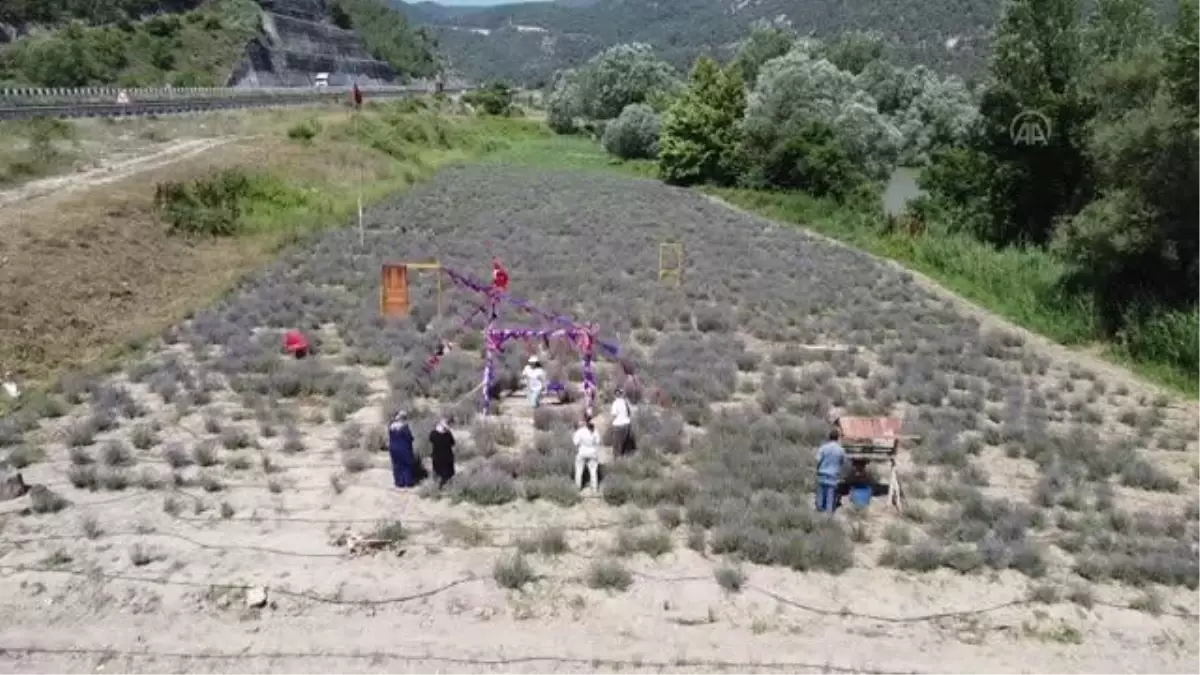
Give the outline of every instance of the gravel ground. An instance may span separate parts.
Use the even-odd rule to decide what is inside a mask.
[[[1096,372],[989,320],[984,324],[906,273],[856,252],[655,182],[493,165],[457,168],[368,215],[363,248],[354,229],[337,232],[290,253],[217,305],[167,333],[152,356],[104,379],[68,377],[37,413],[0,421],[0,444],[37,490],[10,502],[0,543],[0,662],[6,670],[474,671],[744,670],[1194,672],[1197,661],[1197,409],[1105,372]],[[596,322],[633,365],[639,449],[632,459],[605,458],[602,497],[581,496],[571,484],[573,403],[532,412],[509,393],[531,345],[513,345],[504,357],[495,416],[476,418],[480,327],[459,328],[478,298],[448,286],[445,317],[439,319],[432,276],[414,275],[412,318],[385,322],[377,305],[381,262],[431,260],[485,278],[492,254],[506,260],[516,296]],[[821,518],[811,510],[814,454],[830,411],[902,417],[915,440],[899,460],[907,498],[903,515],[876,499],[868,509]],[[397,406],[412,410],[419,440],[437,414],[449,415],[460,441],[458,477],[444,489],[391,490],[381,424]],[[680,288],[658,282],[659,243],[686,245],[685,281]],[[280,356],[282,331],[303,328],[315,342],[316,357],[293,362]],[[578,357],[562,344],[546,352],[552,376],[579,385]],[[457,344],[431,379],[420,368],[440,338]],[[370,533],[389,542],[383,551],[351,556],[350,543]],[[602,410],[620,375],[615,365],[601,366]],[[504,325],[537,327],[530,316],[508,309]]]

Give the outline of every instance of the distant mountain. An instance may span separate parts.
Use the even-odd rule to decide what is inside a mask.
[[[996,0],[742,0],[563,0],[479,7],[447,7],[430,2],[412,4],[391,0],[416,25],[425,26],[437,39],[452,68],[475,80],[504,79],[526,85],[538,85],[560,68],[576,65],[605,47],[624,42],[647,42],[684,72],[701,53],[729,54],[756,19],[787,22],[802,35],[829,37],[848,30],[876,30],[885,36],[893,58],[903,63],[923,63],[939,69],[967,74],[977,71],[987,55],[990,30],[999,16],[1001,3]]]

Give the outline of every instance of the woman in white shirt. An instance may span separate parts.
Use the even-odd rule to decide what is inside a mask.
[[[633,410],[622,389],[618,388],[615,393],[615,399],[611,407],[611,420],[610,425],[612,433],[612,448],[614,457],[622,457],[637,449],[631,429],[631,422],[633,414]]]
[[[525,383],[527,397],[531,407],[535,408],[539,407],[542,394],[545,388],[546,380],[546,374],[537,356],[531,356],[527,364],[522,372],[522,377]]]
[[[573,441],[576,448],[575,469],[575,481],[578,488],[583,490],[583,472],[586,465],[588,471],[591,488],[594,493],[599,493],[599,476],[598,472],[600,439],[590,418],[583,418],[580,425],[574,433]]]

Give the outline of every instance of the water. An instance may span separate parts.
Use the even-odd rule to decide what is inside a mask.
[[[897,167],[891,176],[882,198],[884,210],[888,215],[899,216],[903,211],[908,202],[924,193],[918,187],[917,179],[919,175],[920,169],[915,167]]]

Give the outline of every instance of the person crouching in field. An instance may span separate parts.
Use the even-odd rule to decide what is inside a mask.
[[[845,457],[845,452],[840,443],[840,429],[834,425],[830,430],[827,442],[820,446],[817,456],[817,472],[816,509],[820,512],[833,512],[836,508],[838,486],[840,481]]]
[[[403,411],[398,411],[389,425],[389,451],[392,468],[394,484],[396,488],[406,488],[415,486],[417,481],[417,463],[414,448],[414,437],[408,423],[408,414]]]
[[[615,393],[615,398],[610,410],[611,416],[610,427],[613,457],[622,457],[634,451],[636,447],[631,425],[633,410],[622,389],[618,388]]]
[[[439,487],[443,487],[455,476],[455,464],[454,449],[456,442],[446,419],[442,418],[430,433],[429,439],[431,446],[431,461],[433,473],[438,477]]]
[[[575,467],[575,481],[579,490],[583,490],[583,473],[585,466],[588,471],[591,489],[594,494],[599,492],[599,456],[600,438],[590,417],[584,416],[573,436],[573,442],[576,448]]]

